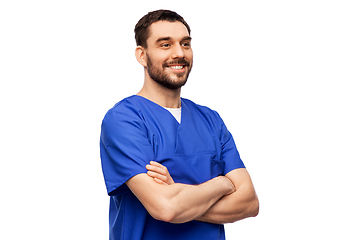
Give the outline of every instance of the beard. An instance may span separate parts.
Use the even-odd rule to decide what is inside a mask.
[[[152,63],[148,55],[147,58],[147,70],[150,77],[156,82],[167,89],[176,90],[180,88],[186,84],[187,80],[192,68],[192,63],[189,62],[184,59],[180,59],[163,63],[162,65],[162,69],[155,67]],[[176,77],[176,79],[171,78],[166,72],[165,74],[165,70],[169,64],[184,64],[184,68],[188,66],[188,70],[182,73],[175,73]]]

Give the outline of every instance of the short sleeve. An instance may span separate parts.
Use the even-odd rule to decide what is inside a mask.
[[[129,103],[121,102],[117,105],[108,111],[104,118],[101,128],[100,152],[102,168],[108,193],[110,196],[122,194],[130,190],[124,183],[132,177],[141,173],[146,173],[147,171],[145,167],[153,158],[153,152],[151,144],[148,139],[146,126],[142,120],[140,111],[138,110]]]
[[[220,140],[222,148],[221,151],[221,160],[225,162],[224,175],[225,175],[229,172],[238,168],[245,168],[245,166],[242,160],[238,151],[234,140],[231,134],[228,130],[225,124],[219,115],[216,113],[219,119],[220,125],[221,123],[220,130]]]

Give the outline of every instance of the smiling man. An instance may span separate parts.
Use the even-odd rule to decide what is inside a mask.
[[[193,54],[191,46],[190,27],[178,13],[166,10],[160,10],[149,13],[139,20],[135,28],[135,37],[137,45],[135,52],[136,58],[144,68],[145,79],[143,87],[138,94],[125,98],[108,111],[102,123],[100,148],[103,172],[108,193],[110,197],[110,240],[128,239],[135,240],[146,239],[181,239],[186,240],[197,239],[225,239],[224,224],[258,215],[259,203],[251,179],[239,155],[232,137],[218,113],[208,108],[196,104],[189,100],[180,97],[181,87],[185,85],[193,64]]]

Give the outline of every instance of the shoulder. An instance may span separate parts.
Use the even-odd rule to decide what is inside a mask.
[[[144,128],[142,119],[141,104],[137,98],[133,96],[131,96],[124,99],[117,103],[111,108],[107,112],[104,117],[101,126],[101,130],[102,134],[109,135],[124,133],[127,131],[135,128],[140,129]]]
[[[135,96],[132,96],[125,98],[117,103],[111,108],[107,111],[103,120],[103,124],[109,122],[114,121],[129,120],[133,120],[139,118],[141,118],[140,111],[141,113],[140,108],[138,100]]]
[[[182,98],[182,102],[189,108],[190,108],[192,112],[196,112],[202,115],[206,118],[211,119],[215,123],[222,124],[223,122],[218,112],[206,106],[201,105],[197,104],[192,101],[188,99]]]
[[[109,113],[120,112],[125,112],[138,111],[139,107],[136,105],[138,105],[138,101],[136,97],[137,96],[131,96],[126,98],[116,103],[113,107],[109,109],[105,116],[109,114]]]

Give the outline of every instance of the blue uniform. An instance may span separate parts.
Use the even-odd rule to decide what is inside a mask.
[[[166,166],[174,181],[178,183],[191,184],[200,184],[220,175],[224,175],[235,169],[245,167],[239,155],[232,137],[217,112],[213,111],[206,107],[200,106],[186,99],[181,98],[182,113],[180,125],[169,111],[149,100],[137,95],[123,99],[107,112],[102,123],[100,149],[103,172],[108,193],[110,197],[110,240],[168,240],[180,240],[204,239],[208,240],[225,239],[224,229],[223,225],[194,221],[181,224],[173,224],[156,220],[149,214],[140,202],[124,183],[135,175],[148,172],[145,167],[151,160],[156,161]]]

